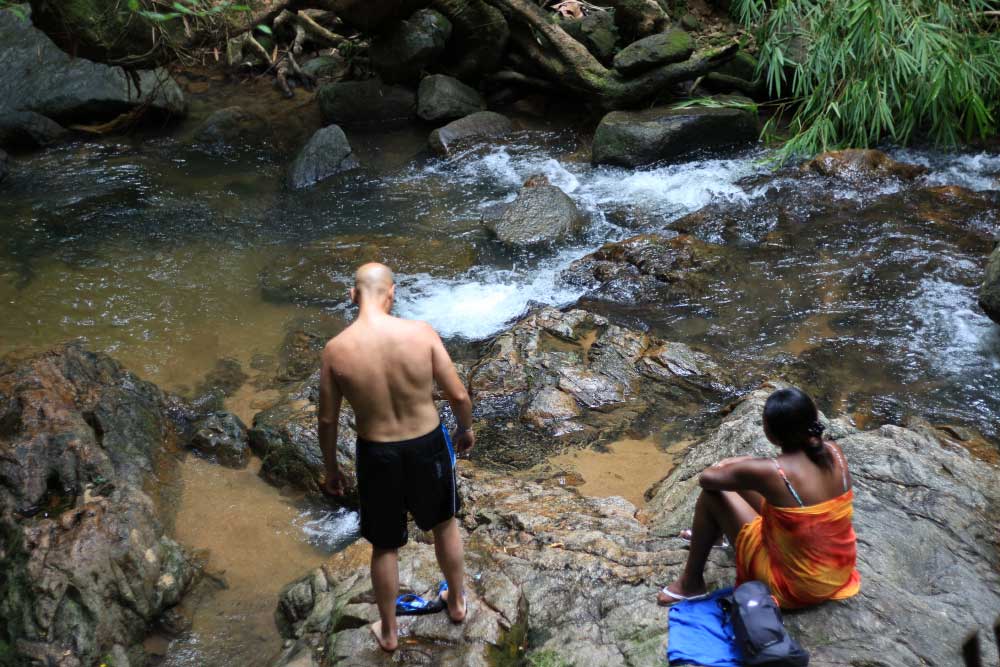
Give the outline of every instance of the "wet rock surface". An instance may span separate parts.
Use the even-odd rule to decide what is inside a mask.
[[[139,106],[147,106],[151,111],[180,116],[186,111],[186,102],[180,88],[164,69],[139,71],[135,82],[120,68],[95,63],[82,58],[74,58],[60,49],[42,32],[31,25],[30,18],[20,18],[7,9],[0,13],[0,59],[5,63],[0,78],[0,114],[16,111],[32,111],[57,120],[108,119]]]
[[[442,53],[452,32],[452,24],[444,15],[432,9],[421,9],[407,19],[396,24],[389,30],[376,35],[372,42],[370,52],[373,67],[383,80],[390,83],[406,83],[416,80],[422,71],[431,66]]]
[[[967,450],[938,438],[933,431],[887,426],[871,431],[856,431],[847,422],[833,421],[829,431],[844,450],[854,479],[855,507],[854,520],[859,542],[858,568],[862,577],[862,592],[855,598],[785,615],[786,627],[810,650],[812,663],[835,665],[874,664],[894,667],[917,664],[942,665],[961,664],[960,644],[971,629],[991,627],[1000,604],[1000,578],[996,566],[1000,557],[994,528],[1000,511],[1000,469],[972,457]],[[691,448],[685,458],[653,494],[647,509],[653,535],[668,536],[687,526],[698,490],[697,474],[708,465],[725,457],[747,454],[771,456],[775,451],[763,435],[760,415],[770,388],[756,392],[738,405],[715,433]]]
[[[249,434],[250,447],[262,461],[260,473],[263,478],[274,485],[304,492],[317,499],[324,498],[320,486],[324,478],[322,452],[319,446],[317,426],[317,410],[319,374],[317,369],[311,377],[287,388],[282,399],[274,406],[255,415]],[[347,492],[343,502],[353,505],[357,504],[355,473],[355,447],[356,435],[353,428],[353,414],[346,405],[340,416],[337,446],[337,459],[348,481]]]
[[[831,176],[851,181],[891,177],[910,180],[927,173],[927,168],[920,165],[908,164],[894,160],[881,151],[870,149],[848,149],[839,151],[834,151],[821,154],[803,164],[800,170],[827,176]]]
[[[592,150],[592,163],[632,167],[642,166],[661,161],[674,160],[695,151],[712,151],[755,142],[758,136],[757,117],[753,112],[739,108],[698,108],[674,109],[661,107],[642,111],[613,111],[603,117],[595,132]]]
[[[44,147],[55,143],[64,138],[67,133],[62,126],[43,115],[30,111],[19,111],[8,113],[0,113],[0,147],[10,149],[28,149]]]
[[[605,318],[583,310],[562,311],[545,307],[518,322],[510,330],[499,335],[469,374],[468,383],[475,407],[479,442],[472,456],[478,460],[508,466],[530,466],[565,445],[610,441],[655,406],[660,421],[687,412],[691,407],[720,400],[732,389],[726,373],[704,354],[682,344],[658,340],[638,331],[614,325]]]
[[[296,248],[263,270],[258,278],[264,296],[272,301],[297,303],[305,305],[333,305],[345,303],[349,286],[354,272],[361,263],[375,261],[386,263],[398,273],[429,273],[433,275],[452,275],[468,269],[475,264],[477,253],[472,245],[457,239],[418,239],[401,236],[380,236],[364,234],[347,234],[333,239]]]
[[[296,157],[291,166],[286,180],[289,187],[293,189],[302,189],[313,185],[336,174],[356,168],[359,164],[342,129],[336,125],[331,125],[317,131]]]
[[[205,416],[192,425],[193,434],[189,443],[189,447],[205,457],[215,461],[224,466],[239,469],[248,466],[250,455],[247,428],[237,416],[230,413],[216,413]]]
[[[401,618],[402,642],[394,657],[380,651],[366,625],[377,618],[368,571],[368,545],[357,543],[284,590],[276,613],[282,633],[291,640],[277,664],[378,665],[400,664],[487,665],[501,656],[521,660],[533,657],[579,665],[661,665],[667,640],[667,611],[655,605],[656,588],[678,575],[688,553],[676,533],[688,525],[698,492],[697,473],[727,455],[773,453],[761,430],[760,413],[768,388],[737,404],[713,433],[690,448],[679,466],[650,492],[652,499],[637,521],[633,505],[619,498],[592,499],[563,488],[527,482],[460,465],[461,523],[465,535],[470,611],[465,625],[453,626],[444,614]],[[853,599],[786,614],[786,627],[810,651],[813,664],[907,666],[961,664],[960,646],[969,629],[990,627],[1000,600],[997,545],[993,526],[1000,508],[1000,472],[928,432],[890,426],[862,433],[841,420],[828,423],[848,457],[854,478],[862,592]],[[440,579],[432,546],[418,539],[400,550],[401,590],[428,595]],[[710,587],[731,585],[734,575],[731,552],[715,549],[706,574]],[[994,659],[996,650],[988,646],[986,660]]]
[[[9,160],[7,153],[0,149],[0,183],[4,180],[8,174],[9,168],[8,164]]]
[[[8,357],[0,362],[0,529],[5,547],[1,557],[5,574],[0,583],[0,637],[15,664],[42,664],[71,667],[99,664],[109,655],[128,655],[134,664],[143,664],[142,640],[158,617],[179,602],[199,571],[187,552],[165,534],[143,485],[173,428],[166,399],[156,387],[137,378],[108,357],[86,351],[74,344],[23,359]]]
[[[490,231],[503,243],[515,246],[528,246],[554,242],[580,232],[587,222],[571,198],[557,187],[545,183],[523,187],[517,197],[503,212],[498,218],[484,218]]]
[[[688,59],[694,51],[694,40],[688,32],[680,29],[672,29],[636,41],[623,49],[615,55],[613,65],[616,70],[627,76],[633,76],[646,70],[662,65],[684,61]]]
[[[348,124],[369,124],[383,122],[405,121],[415,116],[416,108],[416,97],[413,92],[400,86],[390,85],[376,78],[363,81],[343,81],[320,86],[317,92],[321,113],[326,123]]]
[[[485,102],[476,90],[453,77],[438,74],[423,78],[418,89],[417,114],[424,120],[432,122],[437,121],[451,121],[485,109]]]
[[[271,137],[272,129],[269,122],[262,116],[238,106],[233,106],[214,111],[199,125],[194,134],[194,141],[196,145],[210,152],[218,152],[234,146],[251,146],[263,144]]]
[[[1000,248],[994,250],[987,262],[984,281],[979,294],[979,304],[991,319],[1000,324]]]
[[[431,132],[429,139],[429,143],[432,149],[440,155],[447,155],[457,148],[478,141],[501,137],[513,133],[513,125],[509,119],[502,115],[491,111],[480,111],[461,118]]]

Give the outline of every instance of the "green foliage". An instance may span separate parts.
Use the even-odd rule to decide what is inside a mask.
[[[867,147],[885,140],[904,145],[923,135],[944,147],[996,135],[1000,100],[1000,36],[988,11],[997,9],[990,0],[733,0],[732,12],[748,28],[756,30],[760,51],[760,72],[765,72],[771,92],[782,101],[781,112],[791,111],[790,136],[780,151],[781,159],[843,147]],[[773,136],[780,113],[765,126],[765,134]]]

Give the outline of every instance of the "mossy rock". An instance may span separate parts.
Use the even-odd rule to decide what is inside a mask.
[[[631,76],[662,65],[686,61],[694,51],[694,41],[690,34],[680,29],[672,29],[665,32],[656,34],[637,41],[629,45],[614,57],[613,65],[616,70],[627,76]]]

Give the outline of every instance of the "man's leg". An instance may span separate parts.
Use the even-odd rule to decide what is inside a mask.
[[[385,549],[373,547],[371,562],[371,574],[380,620],[372,624],[371,628],[380,646],[387,651],[394,651],[398,645],[398,638],[395,608],[395,602],[398,595],[398,551],[394,549]]]
[[[677,580],[668,586],[669,591],[686,597],[703,593],[707,590],[703,575],[706,563],[712,547],[720,535],[724,532],[735,547],[736,537],[743,525],[751,521],[759,515],[738,493],[726,491],[709,491],[703,490],[697,500],[693,522],[689,555],[683,572]],[[671,598],[660,593],[657,600],[665,603],[670,602]]]
[[[464,620],[466,613],[466,606],[464,586],[464,549],[459,528],[456,519],[453,517],[433,527],[433,531],[436,557],[442,572],[448,584],[448,590],[443,596],[448,604],[448,614],[452,621],[459,622]]]

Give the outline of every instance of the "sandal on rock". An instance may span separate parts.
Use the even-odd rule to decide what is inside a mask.
[[[435,599],[429,601],[415,594],[405,594],[397,597],[396,602],[396,612],[397,616],[418,615],[437,613],[445,609],[445,602],[440,596]]]

